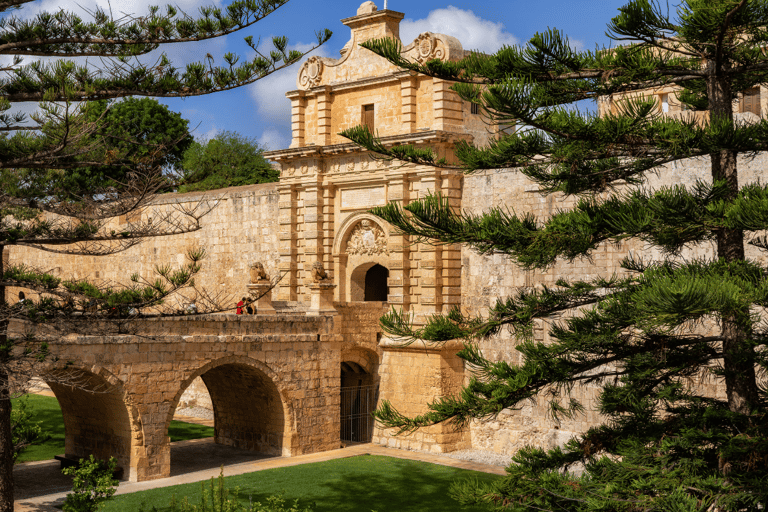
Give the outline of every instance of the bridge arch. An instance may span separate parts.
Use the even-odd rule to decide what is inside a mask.
[[[75,458],[91,456],[105,460],[115,456],[118,465],[124,470],[123,477],[129,479],[136,479],[135,461],[130,459],[135,446],[143,444],[143,428],[138,411],[130,396],[126,393],[123,383],[119,378],[100,366],[85,367],[69,366],[49,369],[41,377],[53,392],[61,408],[65,426],[65,456]]]
[[[166,432],[184,390],[197,378],[201,377],[207,388],[213,405],[215,442],[226,445],[272,455],[291,455],[294,436],[294,413],[290,403],[278,387],[279,377],[269,366],[260,361],[242,356],[227,356],[210,362],[192,372],[182,383],[169,410],[165,423]]]

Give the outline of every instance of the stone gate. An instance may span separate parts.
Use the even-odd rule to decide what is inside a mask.
[[[467,140],[481,146],[511,126],[489,125],[478,111],[451,91],[449,82],[404,72],[358,45],[371,38],[398,37],[403,13],[379,9],[365,1],[354,16],[341,21],[352,33],[339,58],[310,57],[299,69],[295,91],[289,91],[293,135],[291,147],[265,154],[281,168],[280,182],[225,189],[206,194],[168,194],[155,198],[152,205],[136,215],[144,219],[207,201],[218,206],[205,217],[200,232],[154,238],[114,256],[63,256],[20,247],[9,248],[5,261],[20,262],[68,278],[124,283],[126,268],[148,277],[158,265],[183,262],[187,248],[204,245],[208,253],[196,282],[212,294],[229,293],[236,300],[248,293],[249,267],[259,261],[269,276],[285,275],[268,297],[274,308],[271,314],[188,316],[146,325],[149,337],[81,337],[54,342],[51,350],[70,366],[82,388],[52,384],[65,415],[67,454],[117,456],[131,479],[141,480],[168,476],[171,463],[167,427],[184,390],[199,376],[212,396],[217,442],[273,454],[292,455],[336,448],[340,443],[340,390],[345,381],[372,387],[405,415],[421,414],[432,399],[457,393],[467,376],[455,346],[404,345],[383,335],[377,320],[389,307],[397,307],[419,320],[457,306],[468,314],[483,314],[494,301],[530,286],[553,285],[561,278],[589,279],[622,271],[620,262],[629,251],[653,257],[638,240],[596,249],[590,260],[561,261],[544,271],[524,271],[499,255],[480,255],[464,247],[416,244],[367,211],[390,202],[404,205],[437,191],[456,208],[475,214],[495,205],[544,218],[573,205],[574,199],[557,194],[541,195],[536,185],[514,169],[497,169],[466,176],[456,170],[378,160],[337,134],[362,123],[377,133],[385,144],[413,144],[451,160],[456,142]],[[469,447],[509,454],[526,445],[555,446],[600,420],[593,403],[598,389],[590,385],[573,390],[586,407],[586,415],[557,423],[547,414],[546,404],[531,403],[457,431],[443,424],[398,437],[374,428],[371,441],[391,446],[445,452]],[[459,59],[467,54],[455,37],[426,32],[401,48],[405,59]],[[668,165],[663,174],[683,185],[709,175],[708,161],[695,159]],[[479,343],[486,357],[520,363],[513,336],[505,332]],[[739,163],[745,180],[758,180],[768,163],[766,154]],[[547,326],[537,322],[533,333],[537,340],[548,341]],[[685,257],[705,257],[712,252],[708,247],[693,247]],[[318,264],[329,277],[321,284],[312,279]],[[129,219],[115,219],[116,231]],[[661,185],[651,176],[648,187]]]

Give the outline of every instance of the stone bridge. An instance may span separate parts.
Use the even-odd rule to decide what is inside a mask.
[[[358,372],[372,384],[377,380],[379,360],[375,319],[382,313],[382,303],[362,304],[346,312],[358,319],[354,343],[338,329],[342,315],[309,316],[302,313],[250,316],[233,314],[193,317],[176,317],[143,324],[141,336],[72,336],[51,344],[51,366],[43,376],[57,397],[63,413],[66,432],[66,455],[80,457],[93,454],[101,458],[116,457],[128,480],[138,481],[170,476],[171,465],[168,429],[181,395],[194,379],[201,376],[214,404],[215,442],[267,454],[289,456],[339,448],[341,368]]]

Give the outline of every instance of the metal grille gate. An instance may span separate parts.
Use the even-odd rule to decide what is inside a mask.
[[[340,437],[341,441],[362,442],[370,442],[372,437],[374,422],[371,412],[375,410],[378,398],[378,386],[372,385],[359,385],[348,387],[341,387],[340,420],[341,420]]]

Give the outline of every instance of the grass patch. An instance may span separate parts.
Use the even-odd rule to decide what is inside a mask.
[[[49,438],[41,443],[31,445],[18,456],[17,463],[43,460],[51,460],[55,455],[64,454],[65,438],[65,433],[63,416],[58,401],[55,397],[29,394],[25,396],[28,403],[28,410],[31,414],[34,422],[41,422],[42,433]],[[172,442],[184,440],[205,438],[214,436],[214,428],[205,426],[172,420],[169,430],[169,434]],[[16,403],[18,399],[15,399],[11,402]]]
[[[168,432],[172,442],[195,439],[214,437],[214,428],[202,425],[172,420]]]
[[[57,400],[53,397],[30,394],[24,396],[27,403],[27,409],[35,422],[40,422],[43,435],[48,439],[39,443],[28,446],[18,457],[16,463],[53,459],[54,456],[64,452],[65,437],[63,416]],[[21,398],[12,400],[13,407]]]
[[[268,496],[283,494],[289,503],[298,498],[301,508],[312,504],[314,512],[422,512],[426,510],[482,511],[488,508],[473,506],[463,506],[448,496],[448,489],[451,483],[459,479],[476,479],[482,482],[492,482],[500,476],[420,462],[380,456],[363,455],[349,458],[266,470],[225,478],[226,486],[231,490],[239,486],[239,498],[245,505],[251,500],[264,502]],[[186,495],[192,504],[199,503],[201,487],[199,482],[117,496],[102,506],[99,512],[119,512],[138,509],[143,502],[147,510],[154,506],[160,512],[168,511],[171,498],[175,494],[180,501]]]

